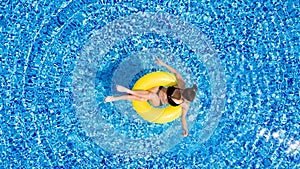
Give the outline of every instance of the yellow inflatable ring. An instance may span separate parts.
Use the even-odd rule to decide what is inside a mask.
[[[146,101],[132,101],[132,103],[133,107],[140,116],[147,121],[157,123],[165,123],[170,122],[174,120],[180,116],[182,112],[182,107],[180,106],[168,106],[164,108],[157,108],[152,106]],[[166,72],[154,72],[147,74],[142,77],[137,81],[132,89],[135,90],[148,90],[154,87],[159,86],[173,86],[177,84],[176,78],[173,74]]]

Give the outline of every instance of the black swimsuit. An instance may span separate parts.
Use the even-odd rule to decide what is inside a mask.
[[[180,89],[173,86],[169,86],[171,87],[168,87],[166,92],[167,96],[168,103],[172,106],[178,106],[181,104],[178,104],[175,102],[174,101],[172,98],[172,95],[176,89]],[[159,96],[159,93],[163,87],[164,86],[160,86],[156,94]],[[160,106],[163,105],[163,104],[160,98]]]
[[[172,95],[176,89],[180,89],[173,86],[169,86],[171,87],[168,87],[166,92],[167,96],[168,102],[171,106],[178,106],[181,104],[178,104],[175,102],[174,101],[172,98]]]

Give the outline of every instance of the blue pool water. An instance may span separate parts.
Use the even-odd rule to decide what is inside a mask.
[[[300,129],[299,102],[300,98],[299,15],[299,1],[233,1],[215,2],[207,0],[179,2],[175,1],[143,2],[96,1],[92,0],[58,1],[4,1],[0,2],[0,82],[1,86],[0,111],[0,168],[300,168]],[[114,87],[117,83],[131,88],[138,78],[150,72],[167,70],[155,64],[155,55],[179,71],[186,80],[188,87],[195,83],[200,87],[188,113],[187,120],[191,137],[182,138],[180,119],[162,125],[148,122],[139,117],[129,102],[102,103],[106,95],[118,95]]]

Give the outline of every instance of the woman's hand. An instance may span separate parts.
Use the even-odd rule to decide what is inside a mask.
[[[156,62],[158,65],[165,66],[165,63],[157,57],[156,58]]]
[[[190,133],[189,135],[187,130],[184,130],[182,134],[184,137],[191,136]]]

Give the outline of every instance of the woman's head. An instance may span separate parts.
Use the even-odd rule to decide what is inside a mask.
[[[194,84],[192,88],[185,88],[182,93],[183,98],[191,102],[193,101],[196,95],[196,90],[197,92],[198,88],[196,84]]]

